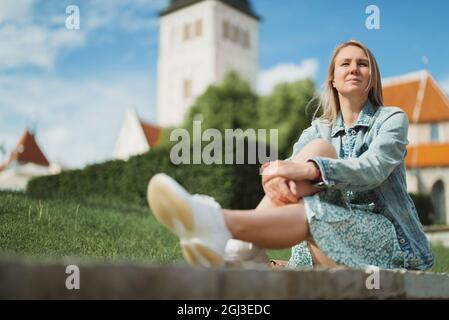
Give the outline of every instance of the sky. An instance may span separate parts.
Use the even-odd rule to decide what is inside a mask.
[[[142,119],[157,124],[156,87],[158,48],[158,12],[167,6],[168,0],[0,0],[0,143],[8,152],[12,150],[27,127],[36,130],[38,142],[49,160],[73,168],[104,161],[111,158],[120,129],[128,108],[134,105]],[[366,44],[375,55],[380,66],[382,77],[386,78],[427,69],[445,91],[449,94],[449,2],[445,0],[391,0],[381,1],[345,0],[252,0],[253,8],[262,18],[260,29],[259,85],[257,89],[260,94],[268,94],[276,83],[293,81],[309,77],[314,79],[318,87],[323,83],[332,51],[339,43],[351,39],[356,39]],[[65,13],[69,5],[77,5],[80,15],[80,29],[66,29],[66,20],[72,12]],[[379,29],[367,29],[366,23],[373,11],[366,12],[368,5],[375,5],[379,10]],[[6,154],[0,153],[0,162],[6,160]]]

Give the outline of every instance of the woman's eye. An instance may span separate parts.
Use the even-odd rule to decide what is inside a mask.
[[[341,64],[341,66],[348,66],[350,64],[348,63],[345,63]]]
[[[366,63],[359,63],[359,65],[367,67],[369,65]]]

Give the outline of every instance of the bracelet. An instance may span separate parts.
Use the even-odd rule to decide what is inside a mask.
[[[321,172],[319,168],[314,161],[308,161],[312,163],[313,163],[316,169],[316,174],[315,178],[312,179],[312,181],[321,181],[321,176],[322,178]]]
[[[314,180],[315,181],[320,181],[321,179],[321,172],[319,168],[317,168],[317,174]]]

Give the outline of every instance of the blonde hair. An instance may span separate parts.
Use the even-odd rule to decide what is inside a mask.
[[[338,91],[333,86],[335,66],[335,59],[339,52],[344,48],[350,46],[356,46],[363,50],[368,58],[369,63],[370,77],[369,83],[367,87],[367,91],[369,88],[368,99],[375,107],[383,106],[383,99],[381,78],[379,68],[376,60],[374,56],[366,46],[359,42],[354,40],[351,40],[341,44],[334,50],[328,70],[326,82],[323,84],[324,90],[319,106],[323,108],[323,114],[319,119],[334,123],[340,110],[340,105]]]

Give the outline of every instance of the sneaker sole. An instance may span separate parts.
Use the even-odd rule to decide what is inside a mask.
[[[149,182],[147,195],[149,204],[155,218],[163,225],[181,239],[181,244],[182,254],[189,264],[197,266],[224,266],[224,261],[223,257],[200,242],[195,235],[195,225],[194,218],[190,204],[183,199],[173,188],[167,177],[163,174],[157,174]]]

